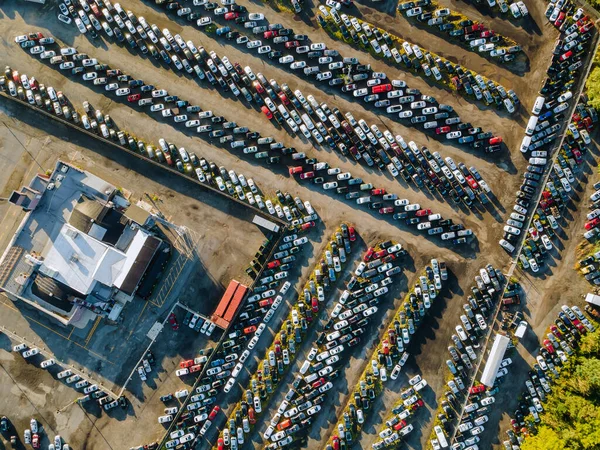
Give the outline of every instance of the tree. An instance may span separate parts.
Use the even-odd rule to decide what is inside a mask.
[[[581,358],[581,363],[576,367],[574,380],[577,385],[577,390],[580,395],[587,397],[597,398],[600,391],[600,360],[596,358]]]
[[[521,450],[566,450],[567,448],[566,444],[562,439],[560,435],[550,428],[544,425],[542,425],[538,430],[538,434],[526,438],[521,446]]]

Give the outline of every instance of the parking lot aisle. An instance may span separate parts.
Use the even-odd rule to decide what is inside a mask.
[[[85,340],[85,345],[83,346],[87,348],[87,347],[95,332],[102,319],[101,316],[97,316],[97,317],[94,323]]]

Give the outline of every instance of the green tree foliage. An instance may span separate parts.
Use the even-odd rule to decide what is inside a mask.
[[[595,65],[591,71],[589,76],[586,82],[586,86],[587,92],[589,99],[589,104],[597,110],[600,110],[600,66],[598,66],[598,61],[596,61]]]
[[[537,435],[527,438],[521,446],[521,450],[566,450],[565,442],[561,438],[558,433],[546,426],[541,426]]]
[[[596,450],[600,448],[600,330],[583,337],[577,355],[572,356],[561,370],[561,375],[552,386],[552,390],[544,406],[544,411],[541,415],[541,422],[533,435],[526,438],[520,449],[525,450]]]

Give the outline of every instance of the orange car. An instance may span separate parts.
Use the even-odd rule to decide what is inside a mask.
[[[292,422],[291,423],[291,419],[287,419],[277,425],[277,430],[281,431],[286,429],[291,426]]]

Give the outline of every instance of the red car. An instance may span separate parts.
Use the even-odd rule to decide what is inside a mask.
[[[597,217],[590,221],[585,224],[585,229],[588,230],[594,228],[600,224],[600,217]]]
[[[371,190],[371,195],[385,195],[386,193],[385,189],[381,188],[376,188]]]
[[[390,345],[388,340],[386,339],[382,341],[383,354],[386,355],[388,355],[390,350]]]
[[[217,445],[218,444],[217,450],[224,450],[224,442],[223,438],[220,438],[219,437]]]
[[[372,88],[372,92],[373,94],[377,94],[391,91],[392,89],[392,85],[390,84],[384,84],[375,86]]]
[[[579,28],[579,32],[582,34],[586,33],[587,32],[591,29],[592,29],[593,25],[592,23],[588,23]]]
[[[547,351],[552,354],[556,352],[552,343],[549,339],[545,339],[543,342],[543,344]]]
[[[338,436],[334,436],[332,439],[332,442],[333,450],[339,450],[340,447],[339,438]]]
[[[448,126],[443,126],[441,127],[436,128],[435,132],[437,135],[442,134],[449,133],[451,128]]]
[[[297,41],[290,41],[285,43],[285,47],[288,49],[294,48],[299,46],[299,42]]]
[[[312,297],[311,301],[312,311],[315,313],[317,313],[319,308],[318,303],[318,301],[316,297]]]
[[[188,368],[195,364],[193,360],[185,360],[181,362],[180,363],[180,368]]]
[[[257,328],[257,327],[253,325],[248,327],[247,327],[243,329],[244,334],[250,334],[255,332]]]
[[[95,16],[99,18],[101,15],[100,11],[98,7],[95,3],[91,2],[90,3],[90,7]]]
[[[557,338],[562,339],[562,334],[558,329],[556,325],[551,325],[550,328],[551,331]]]
[[[349,235],[349,239],[352,243],[353,242],[356,240],[356,235],[355,230],[353,227],[349,227],[348,230]]]
[[[37,433],[32,436],[32,447],[35,449],[39,449],[40,447],[40,441],[39,436]]]
[[[564,21],[566,16],[565,12],[563,12],[561,11],[558,17],[554,23],[556,27],[560,27],[562,25]]]
[[[174,313],[172,313],[168,316],[168,320],[171,325],[173,330],[176,331],[179,329],[179,325],[176,317]]]
[[[264,93],[265,92],[264,88],[258,80],[256,80],[253,82],[253,86],[256,91],[260,94]]]
[[[202,369],[202,365],[198,364],[199,365],[193,365],[189,368],[189,372],[192,373],[200,371]]]
[[[323,377],[318,380],[314,382],[313,381],[312,388],[315,389],[316,389],[320,387],[326,383],[325,377],[324,379]]]
[[[379,259],[387,255],[387,250],[380,250],[374,254],[374,258],[372,259]]]
[[[479,188],[479,186],[476,180],[470,175],[469,174],[466,178],[467,181],[470,187],[475,190]]]
[[[263,39],[271,39],[278,36],[278,35],[277,31],[267,31],[263,33]]]
[[[384,214],[390,214],[394,212],[394,207],[389,206],[391,207],[387,207],[381,208],[379,209],[379,213],[383,215]]]
[[[573,319],[572,322],[575,327],[583,334],[586,334],[587,332],[586,328],[583,325],[578,319]]]
[[[267,264],[267,268],[269,269],[273,269],[280,266],[281,263],[280,260],[275,260],[273,261],[272,261]]]
[[[498,137],[493,137],[489,139],[489,143],[490,145],[501,144],[503,140],[502,141],[502,137]]]
[[[229,12],[224,15],[225,20],[234,20],[239,17],[239,13],[235,12]]]
[[[370,260],[375,252],[373,248],[369,247],[367,251],[364,256],[364,261],[366,262]]]
[[[273,119],[273,115],[269,109],[265,106],[263,106],[262,105],[261,110],[269,120]]]
[[[485,391],[485,386],[483,385],[478,385],[470,388],[469,393],[470,394],[476,394],[481,393]]]
[[[432,214],[432,210],[430,209],[420,209],[422,210],[418,210],[415,214],[417,217],[421,217],[430,215]]]
[[[37,41],[45,36],[40,32],[36,32],[38,33],[29,33],[28,35],[28,39],[31,40]]]
[[[315,177],[315,172],[313,171],[309,171],[311,172],[307,172],[300,174],[300,179],[311,179]]]
[[[573,54],[574,53],[570,50],[560,56],[559,60],[562,62],[563,61],[565,61],[570,58]]]
[[[255,416],[255,412],[253,407],[250,407],[248,410],[248,416],[250,424],[255,424],[256,422]]]
[[[291,167],[289,170],[289,174],[292,175],[297,174],[301,174],[303,171],[303,167],[301,166],[294,166],[296,167]]]
[[[487,38],[491,37],[495,35],[495,32],[492,30],[485,30],[487,31],[482,31],[480,35],[481,38]]]
[[[208,420],[214,421],[217,415],[220,410],[220,407],[217,405],[215,405],[209,415]]]
[[[138,101],[141,97],[141,94],[137,93],[139,94],[132,94],[127,97],[128,102],[134,102]]]
[[[273,299],[271,298],[266,298],[268,299],[261,300],[259,303],[259,307],[268,307],[273,303]]]
[[[285,93],[281,92],[277,94],[284,105],[289,105],[290,103],[290,102]]]
[[[394,430],[398,431],[405,427],[407,423],[405,420],[401,420],[393,426]]]
[[[315,222],[313,221],[309,221],[311,222],[307,222],[303,224],[302,224],[301,228],[302,230],[306,230],[310,228],[315,226]]]

